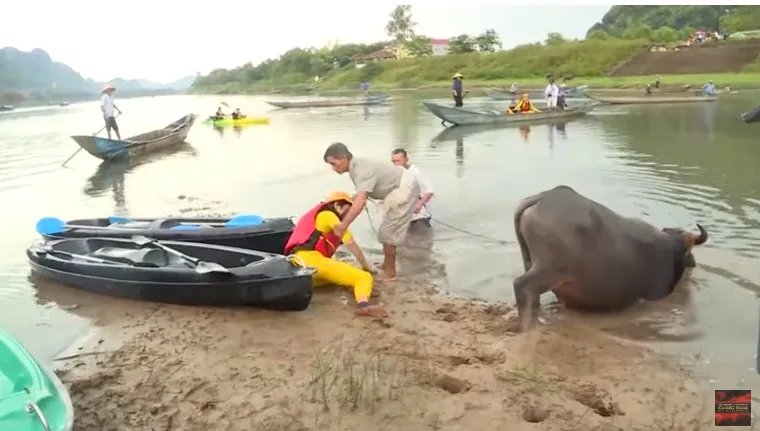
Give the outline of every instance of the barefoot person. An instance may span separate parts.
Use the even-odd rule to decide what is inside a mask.
[[[433,190],[429,182],[418,167],[410,162],[406,150],[398,148],[392,151],[391,156],[391,160],[394,165],[403,167],[413,173],[414,177],[421,189],[421,193],[415,206],[414,215],[412,219],[412,224],[421,224],[429,226],[432,215],[429,207],[429,203],[434,194]]]
[[[111,130],[115,132],[117,139],[121,140],[119,128],[115,118],[115,110],[120,114],[122,113],[115,104],[112,96],[116,88],[110,84],[106,84],[103,89],[100,101],[100,108],[104,118],[106,131],[109,139],[112,137]]]
[[[385,313],[381,307],[369,304],[373,285],[372,270],[361,249],[347,229],[341,237],[334,234],[333,230],[349,210],[352,203],[351,197],[346,192],[334,192],[323,202],[319,203],[300,218],[284,249],[286,255],[294,254],[302,259],[305,264],[316,269],[313,280],[314,287],[331,284],[352,288],[357,305],[356,315],[382,317]],[[361,264],[363,270],[356,268],[350,264],[331,259],[339,245],[345,245]]]
[[[350,210],[346,213],[341,222],[333,231],[340,238],[365,207],[368,198],[383,200],[383,218],[378,230],[378,240],[383,245],[384,259],[382,265],[384,281],[395,280],[397,274],[396,265],[396,248],[404,240],[410,225],[420,193],[420,189],[412,173],[403,168],[380,161],[355,157],[343,143],[333,143],[326,149],[323,158],[326,163],[330,164],[336,173],[341,174],[348,173],[357,190]]]

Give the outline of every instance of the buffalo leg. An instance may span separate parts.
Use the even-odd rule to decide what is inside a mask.
[[[541,270],[534,266],[523,275],[514,280],[513,284],[518,312],[519,326],[520,333],[533,329],[537,320],[540,309],[540,295],[550,290],[557,279],[556,275],[551,272]]]

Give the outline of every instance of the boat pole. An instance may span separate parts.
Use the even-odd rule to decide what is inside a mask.
[[[63,167],[72,159],[84,148],[80,146],[70,157],[63,162],[61,166]],[[106,128],[105,124],[103,127],[93,134],[93,136],[96,136]],[[115,116],[117,117],[122,114],[120,113]]]

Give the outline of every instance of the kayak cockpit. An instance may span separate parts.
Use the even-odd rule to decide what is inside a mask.
[[[73,261],[84,260],[76,256],[87,256],[101,259],[111,262],[142,267],[167,268],[189,268],[189,262],[177,255],[155,247],[142,247],[138,244],[122,240],[117,242],[112,239],[104,238],[88,238],[76,241],[63,241],[53,244],[53,249],[73,255],[68,257]],[[264,260],[267,255],[252,253],[241,253],[236,250],[222,247],[210,247],[202,244],[184,243],[172,243],[171,248],[185,254],[204,261],[217,263],[229,269],[242,267]]]

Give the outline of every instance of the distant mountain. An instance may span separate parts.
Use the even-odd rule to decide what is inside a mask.
[[[0,48],[0,102],[11,103],[36,102],[47,102],[63,100],[80,100],[92,98],[100,93],[104,83],[85,78],[66,64],[54,61],[44,50],[37,48],[29,52],[24,52],[12,47]],[[161,84],[141,79],[128,80],[117,77],[109,82],[119,90],[121,96],[132,96],[183,91],[189,88],[195,80],[195,76],[188,76],[167,84]]]

